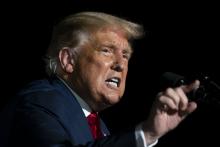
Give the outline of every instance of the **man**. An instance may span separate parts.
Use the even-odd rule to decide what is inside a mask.
[[[128,69],[128,63],[133,51],[131,45],[131,41],[140,37],[144,34],[141,26],[123,19],[103,13],[91,12],[82,12],[70,16],[62,21],[55,27],[50,45],[48,50],[47,71],[50,78],[30,83],[28,87],[20,92],[16,101],[11,107],[12,113],[10,129],[4,144],[9,146],[64,147],[68,146],[73,147],[83,146],[96,147],[100,146],[107,147],[140,147],[152,146],[157,143],[158,139],[169,131],[173,129],[190,113],[196,109],[196,103],[189,102],[185,94],[198,87],[198,81],[190,85],[176,88],[169,88],[165,91],[158,94],[149,117],[146,121],[142,122],[132,130],[114,135],[110,135],[104,123],[97,117],[97,113],[119,102],[124,93],[125,87],[126,77]]]

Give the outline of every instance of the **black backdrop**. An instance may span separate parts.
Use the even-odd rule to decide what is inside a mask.
[[[161,74],[165,71],[172,71],[184,75],[190,75],[202,71],[209,74],[217,83],[220,83],[218,68],[218,54],[219,44],[217,44],[217,38],[219,38],[219,18],[217,4],[201,2],[197,3],[177,2],[173,3],[169,2],[141,2],[135,1],[131,2],[127,1],[123,2],[114,0],[110,1],[93,0],[93,1],[80,0],[70,1],[65,0],[63,1],[50,1],[44,2],[38,1],[34,2],[10,1],[1,5],[4,9],[1,10],[1,48],[1,81],[2,85],[1,92],[1,109],[9,101],[17,91],[29,81],[43,77],[44,73],[42,58],[49,42],[52,30],[52,26],[58,21],[65,16],[72,13],[82,11],[100,11],[113,14],[141,24],[145,27],[146,33],[145,38],[135,42],[134,47],[135,51],[130,63],[126,91],[123,100],[118,104],[102,113],[103,117],[110,129],[113,133],[119,130],[133,125],[146,118],[155,95],[157,91],[158,80]],[[179,127],[162,138],[157,146],[175,146],[208,145],[220,144],[218,141],[219,137],[217,134],[220,130],[219,123],[220,106],[203,104],[199,104],[198,110],[187,118]]]

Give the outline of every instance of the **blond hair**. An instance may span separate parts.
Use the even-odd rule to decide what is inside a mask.
[[[102,28],[117,28],[124,32],[125,36],[129,41],[132,40],[137,39],[143,36],[143,27],[140,25],[124,19],[111,15],[105,13],[97,12],[81,12],[69,16],[55,26],[53,32],[51,41],[48,49],[47,56],[49,60],[48,59],[47,66],[47,72],[52,73],[56,73],[57,59],[59,52],[63,47],[67,47],[71,48],[74,52],[82,42],[86,33],[87,38],[88,37],[94,32],[98,31]]]

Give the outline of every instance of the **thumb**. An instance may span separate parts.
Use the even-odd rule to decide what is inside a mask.
[[[199,88],[200,84],[200,81],[199,80],[195,80],[195,81],[188,85],[185,85],[181,86],[181,87],[185,93],[188,93]]]
[[[198,105],[194,102],[189,102],[186,110],[182,111],[179,113],[182,118],[183,119],[184,119],[190,114],[194,111],[196,110],[197,106]]]
[[[187,113],[193,113],[191,112],[195,111],[196,107],[197,109],[197,104],[194,102],[189,102],[188,105],[187,110],[186,108]]]

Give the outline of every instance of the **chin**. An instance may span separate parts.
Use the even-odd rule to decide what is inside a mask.
[[[110,96],[112,97],[107,97],[106,100],[107,103],[111,105],[113,105],[119,102],[121,98],[120,96]]]
[[[97,110],[97,111],[101,111],[112,106],[116,104],[120,101],[121,98],[119,97],[103,97],[102,101],[100,103],[99,101],[99,106]]]

